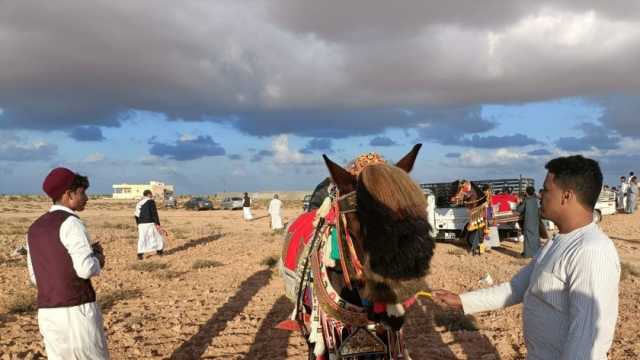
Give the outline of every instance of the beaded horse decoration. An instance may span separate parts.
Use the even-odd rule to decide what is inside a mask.
[[[426,214],[426,201],[419,187],[411,179],[407,173],[412,169],[420,147],[419,143],[395,165],[387,163],[380,155],[373,153],[361,155],[344,169],[324,156],[324,160],[330,173],[334,189],[318,209],[301,215],[289,227],[285,240],[281,265],[286,294],[296,304],[291,319],[280,324],[282,328],[301,330],[310,345],[310,359],[354,358],[381,359],[407,359],[401,332],[405,308],[413,302],[416,293],[427,288],[424,278],[427,273],[435,242],[431,236]]]

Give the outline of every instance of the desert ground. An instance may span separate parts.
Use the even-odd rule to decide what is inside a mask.
[[[270,232],[265,203],[254,209],[255,221],[242,221],[242,211],[212,211],[160,210],[161,221],[170,234],[165,256],[147,255],[142,262],[135,259],[137,235],[132,213],[135,202],[92,199],[80,215],[93,239],[102,242],[107,259],[106,268],[93,281],[102,308],[110,352],[114,359],[306,359],[306,345],[299,335],[275,329],[276,323],[287,318],[292,306],[283,294],[283,285],[275,265],[280,252],[283,234]],[[520,305],[466,319],[439,310],[425,299],[409,310],[405,331],[407,345],[414,359],[525,359],[526,350],[523,342]],[[50,206],[43,197],[5,197],[0,204],[0,359],[29,359],[44,358],[44,347],[38,330],[34,303],[36,290],[29,284],[25,256],[12,256],[13,250],[23,241],[28,226]],[[609,359],[640,359],[640,214],[630,215],[619,214],[605,217],[601,225],[615,243],[623,265],[618,324]],[[478,280],[488,272],[496,282],[506,281],[527,262],[519,257],[521,244],[504,242],[504,248],[473,258],[461,246],[438,242],[428,278],[432,287],[461,291],[482,287]],[[284,210],[284,221],[290,221],[301,212],[301,202],[291,202]]]

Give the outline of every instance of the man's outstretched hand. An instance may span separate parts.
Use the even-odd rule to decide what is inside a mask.
[[[462,311],[463,307],[459,295],[447,290],[439,289],[432,291],[432,299],[436,304],[445,309]]]

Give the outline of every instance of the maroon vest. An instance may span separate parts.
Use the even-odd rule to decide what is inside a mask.
[[[60,228],[63,222],[70,216],[76,216],[60,209],[43,215],[34,222],[29,229],[28,236],[29,255],[31,259],[38,290],[37,300],[38,308],[53,308],[74,306],[95,301],[95,293],[90,280],[78,277],[73,267],[72,259],[60,238]]]

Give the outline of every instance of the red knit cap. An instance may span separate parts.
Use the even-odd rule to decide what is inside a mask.
[[[54,169],[48,174],[43,183],[43,189],[46,194],[53,200],[57,200],[63,195],[65,191],[69,189],[72,184],[76,174],[67,168],[59,167]]]

